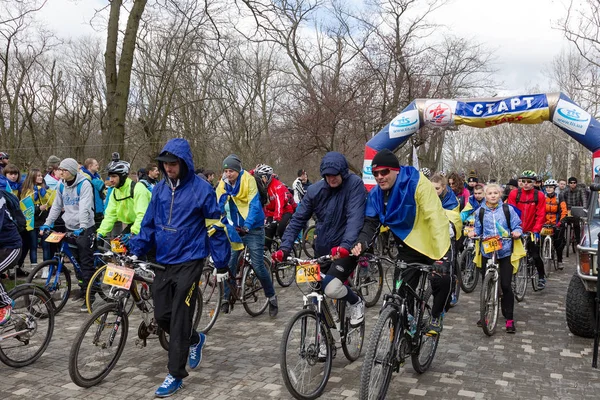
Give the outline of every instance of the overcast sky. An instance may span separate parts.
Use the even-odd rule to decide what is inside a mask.
[[[560,31],[553,29],[565,11],[564,0],[452,0],[449,5],[437,11],[432,17],[432,21],[447,26],[438,32],[443,35],[451,32],[458,36],[472,38],[494,50],[498,72],[498,82],[503,82],[500,94],[524,94],[528,88],[538,86],[542,92],[548,91],[551,85],[543,75],[543,70],[548,67],[553,58],[569,46]],[[107,0],[49,0],[42,12],[41,19],[62,37],[74,37],[82,35],[97,35],[104,36],[104,32],[96,32],[88,25],[95,8],[101,8],[107,4]]]

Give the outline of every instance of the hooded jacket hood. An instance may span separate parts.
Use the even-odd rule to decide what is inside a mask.
[[[320,169],[320,173],[323,178],[325,177],[324,171],[331,168],[337,171],[341,175],[343,179],[347,179],[349,175],[349,170],[348,163],[344,155],[338,152],[328,152],[323,158],[321,162]]]
[[[160,154],[162,155],[167,152],[171,153],[179,158],[180,168],[180,174],[179,178],[182,186],[194,177],[194,166],[192,154],[190,146],[187,140],[182,138],[175,138],[168,141],[165,145]],[[166,180],[168,177],[162,161],[158,161],[159,168],[165,177]]]

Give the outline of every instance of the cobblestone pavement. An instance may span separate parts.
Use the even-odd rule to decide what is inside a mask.
[[[529,290],[525,301],[515,305],[518,334],[508,336],[502,327],[493,337],[488,337],[477,327],[479,288],[471,294],[461,293],[460,304],[447,315],[437,354],[430,370],[422,375],[416,374],[408,362],[404,373],[393,376],[388,395],[388,399],[469,399],[598,399],[600,391],[600,373],[591,368],[592,340],[575,337],[568,332],[565,320],[565,296],[568,282],[575,267],[570,263],[563,271],[551,275],[546,290],[536,293]],[[255,318],[248,316],[240,305],[230,315],[221,315],[209,334],[201,365],[185,379],[185,388],[174,397],[180,399],[291,399],[284,385],[279,368],[279,344],[286,323],[301,306],[301,294],[296,286],[285,289],[277,288],[281,311],[275,320],[265,315]],[[68,373],[68,355],[74,336],[86,315],[78,312],[79,302],[70,302],[57,317],[53,339],[46,353],[34,365],[16,370],[0,364],[3,383],[0,389],[0,399],[42,398],[47,399],[133,399],[150,398],[167,373],[167,355],[155,339],[145,348],[141,349],[134,345],[139,318],[134,312],[130,325],[127,346],[116,367],[102,383],[90,389],[81,389],[71,382]],[[350,364],[339,351],[323,399],[357,399],[362,358]],[[378,308],[367,309],[367,337],[377,318]]]

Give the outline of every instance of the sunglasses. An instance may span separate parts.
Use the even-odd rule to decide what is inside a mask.
[[[569,182],[569,184],[577,184],[577,182]]]
[[[525,179],[521,179],[520,178],[519,183],[523,183],[530,184],[535,182],[533,180]]]
[[[372,173],[375,178],[376,178],[379,176],[385,177],[386,176],[390,174],[391,170],[389,169],[383,169],[381,170],[373,171]]]

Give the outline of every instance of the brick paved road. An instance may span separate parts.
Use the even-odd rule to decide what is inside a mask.
[[[507,335],[503,329],[490,338],[474,325],[478,318],[478,290],[471,294],[461,294],[461,303],[447,315],[439,348],[431,370],[419,376],[408,365],[402,375],[394,375],[388,394],[389,399],[468,399],[597,399],[600,395],[600,373],[591,368],[592,341],[571,336],[566,326],[564,301],[567,285],[575,266],[569,265],[565,270],[552,276],[545,291],[537,293],[528,292],[526,300],[515,307],[518,331],[516,335]],[[183,399],[290,399],[282,381],[279,368],[279,345],[285,324],[301,305],[300,293],[295,286],[285,289],[278,289],[281,311],[278,318],[272,320],[267,316],[250,318],[240,305],[229,315],[221,315],[209,335],[201,366],[185,380],[185,388],[174,398]],[[80,389],[71,382],[67,370],[68,355],[72,340],[85,315],[78,312],[79,303],[70,302],[65,310],[57,316],[54,336],[47,352],[34,365],[17,370],[0,364],[3,383],[0,388],[0,399],[42,398],[47,399],[124,399],[152,398],[154,391],[166,374],[166,353],[154,339],[145,349],[135,348],[134,341],[139,320],[134,313],[130,326],[127,346],[117,366],[104,382],[94,388]],[[355,399],[358,395],[358,384],[362,358],[350,365],[339,351],[323,399]],[[367,336],[377,317],[377,309],[368,309],[367,314]]]

